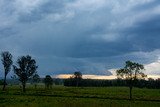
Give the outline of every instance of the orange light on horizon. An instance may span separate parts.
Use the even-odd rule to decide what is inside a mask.
[[[110,80],[115,79],[118,77],[115,75],[106,76],[102,75],[83,75],[82,77],[85,79],[107,79]],[[73,75],[69,74],[62,74],[54,76],[56,78],[61,78],[66,79],[71,77]],[[147,75],[147,78],[151,78],[156,79],[160,78],[160,75]]]
[[[85,79],[116,79],[117,77],[113,75],[109,76],[97,75],[83,75],[82,77]],[[63,79],[69,78],[73,75],[70,74],[62,74],[54,76],[57,78],[65,78]]]

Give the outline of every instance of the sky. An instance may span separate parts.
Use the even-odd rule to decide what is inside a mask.
[[[76,71],[80,71],[84,74],[89,75],[115,75],[115,70],[124,67],[125,61],[129,60],[143,64],[146,67],[144,73],[148,75],[160,75],[160,0],[33,0],[0,0],[0,52],[7,51],[13,54],[14,65],[19,56],[30,55],[37,61],[38,68],[37,70],[40,76],[51,75],[72,74]],[[3,67],[0,63],[0,74],[3,75]]]

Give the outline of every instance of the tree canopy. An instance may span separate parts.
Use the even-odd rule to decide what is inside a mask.
[[[36,61],[34,59],[33,60],[31,56],[27,55],[28,56],[23,56],[19,58],[18,58],[17,62],[17,66],[13,65],[14,70],[15,74],[20,78],[18,79],[22,82],[23,88],[23,92],[25,92],[25,88],[26,82],[29,78],[30,77],[35,73],[38,67],[36,64]]]
[[[35,86],[36,89],[37,87],[37,83],[41,82],[40,81],[40,76],[36,73],[35,73],[32,78],[33,82]]]
[[[76,72],[74,72],[73,78],[78,79],[82,79],[82,73],[78,71]]]
[[[125,67],[116,71],[118,78],[124,78],[128,80],[134,80],[144,78],[147,76],[142,72],[144,70],[144,66],[141,64],[129,61],[126,61],[126,63]]]
[[[134,84],[137,79],[141,79],[146,77],[146,76],[142,71],[144,70],[144,66],[141,64],[129,61],[126,61],[126,63],[125,67],[116,71],[118,79],[119,78],[123,78],[127,80],[128,80],[129,84],[130,92],[130,99],[132,99],[132,89]]]
[[[50,87],[50,89],[53,84],[53,80],[51,76],[50,75],[46,75],[45,79],[44,77],[44,82],[47,89]]]
[[[40,81],[40,77],[36,72],[33,76],[33,78],[32,78],[34,83],[38,83]]]
[[[80,71],[76,71],[75,73],[74,71],[74,75],[72,77],[75,82],[76,82],[76,86],[78,87],[80,82],[82,79],[82,73]]]
[[[3,52],[1,54],[2,59],[1,60],[4,67],[4,78],[3,89],[4,92],[5,88],[5,87],[7,83],[6,82],[6,77],[9,72],[10,72],[11,66],[13,62],[12,60],[12,56],[11,53],[10,53],[7,51]]]

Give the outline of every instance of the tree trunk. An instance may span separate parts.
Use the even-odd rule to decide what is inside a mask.
[[[129,89],[130,87],[130,100],[132,100],[132,88],[134,87],[130,86]]]
[[[35,89],[37,89],[37,84],[35,84]]]
[[[5,74],[3,85],[3,89],[2,89],[4,92],[6,85],[6,76],[8,75]]]
[[[76,86],[77,88],[79,84],[78,80],[76,83]]]
[[[45,88],[48,89],[49,89],[49,84],[45,84]]]
[[[25,86],[26,88],[26,83],[24,83],[26,82],[22,83],[23,88],[23,92],[26,92]]]

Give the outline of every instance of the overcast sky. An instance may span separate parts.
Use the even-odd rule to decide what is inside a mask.
[[[126,60],[130,60],[144,64],[146,69],[145,74],[160,75],[160,0],[0,0],[0,51],[9,51],[14,57],[14,61],[16,61],[18,56],[26,55],[30,55],[35,58],[39,67],[37,72],[41,75],[51,74],[51,75],[58,74],[65,74],[72,73],[77,70],[82,72],[83,74],[106,75],[111,75],[112,69],[122,68]],[[0,65],[0,70],[3,70],[1,63]]]

